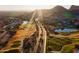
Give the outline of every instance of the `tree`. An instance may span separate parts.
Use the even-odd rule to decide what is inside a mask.
[[[73,13],[69,12],[65,12],[63,13],[64,17],[71,18],[75,18],[76,17]]]

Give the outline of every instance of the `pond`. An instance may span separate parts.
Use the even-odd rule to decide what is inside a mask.
[[[55,32],[73,32],[77,31],[77,29],[67,28],[63,29],[55,29]]]

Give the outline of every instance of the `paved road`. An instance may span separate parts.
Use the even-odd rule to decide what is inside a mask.
[[[46,51],[46,45],[47,33],[44,27],[44,25],[41,25],[43,24],[39,21],[44,19],[43,18],[42,11],[41,10],[37,11],[38,15],[37,13],[38,17],[34,20],[36,25],[37,25],[38,29],[39,33],[38,31],[39,34],[37,38],[36,39],[36,40],[37,41],[34,49],[34,53],[35,51],[36,53],[39,48],[40,45],[40,52],[41,52],[45,53]],[[43,42],[41,42],[42,39]]]
[[[42,34],[43,44],[43,51],[45,54],[46,50],[46,44],[47,34],[47,30],[46,32],[45,28],[43,24],[40,23],[42,22],[39,22],[42,30]],[[43,14],[41,10],[38,11],[39,19],[39,20],[43,20],[44,19]]]

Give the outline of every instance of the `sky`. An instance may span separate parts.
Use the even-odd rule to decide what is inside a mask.
[[[50,9],[55,7],[57,5],[0,5],[0,11],[27,11],[25,10],[30,11],[37,9]],[[61,5],[64,7],[68,9],[70,8],[70,5]]]

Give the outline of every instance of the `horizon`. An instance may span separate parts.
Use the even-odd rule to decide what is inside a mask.
[[[50,9],[55,7],[59,5],[36,5],[38,6],[34,5],[26,5],[28,6],[22,5],[1,5],[0,7],[0,11],[33,11],[37,9]],[[64,8],[68,9],[72,6],[70,5],[60,5],[58,6],[63,6]]]

